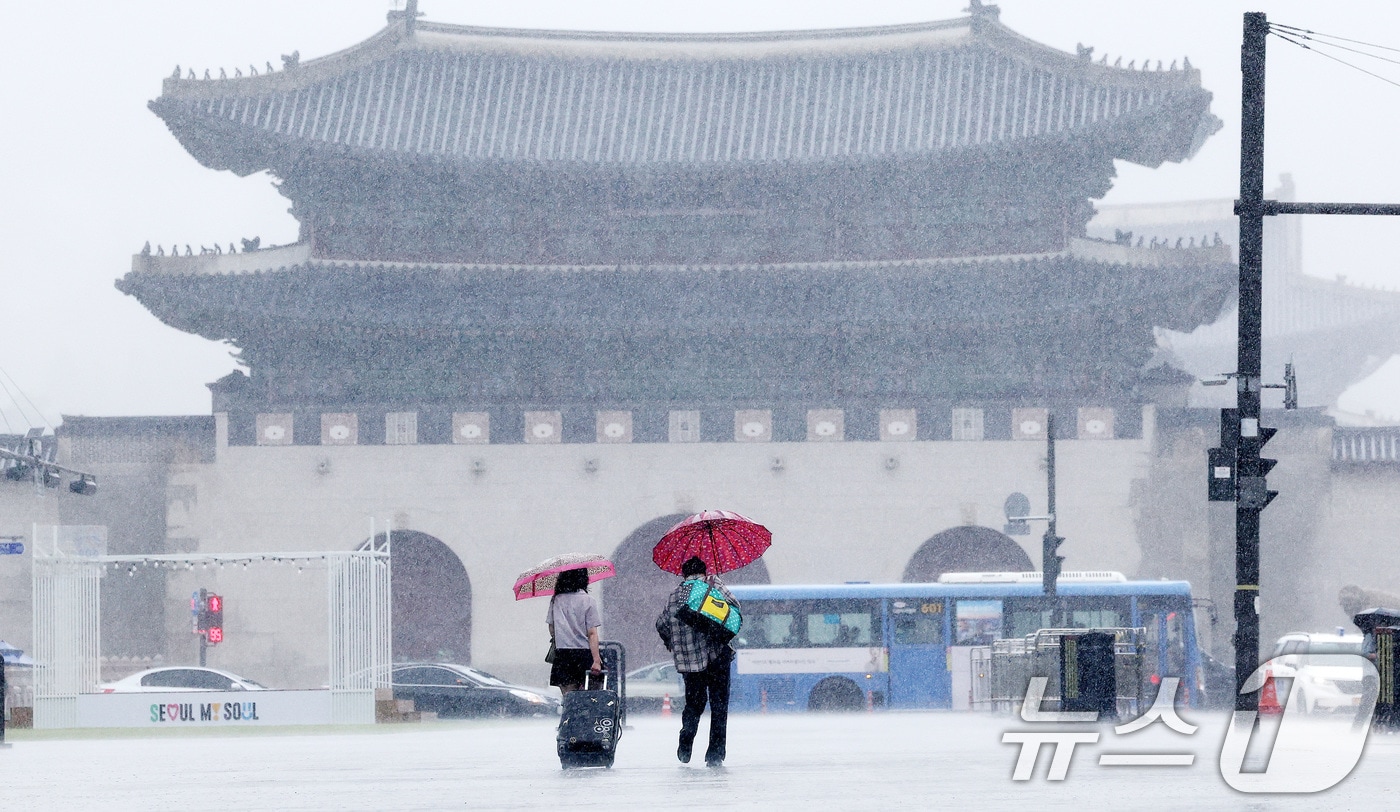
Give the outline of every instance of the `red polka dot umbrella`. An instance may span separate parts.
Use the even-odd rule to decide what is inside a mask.
[[[679,575],[683,563],[691,557],[698,557],[706,563],[708,574],[717,574],[736,570],[757,560],[771,545],[771,533],[767,528],[737,513],[718,510],[707,510],[689,517],[679,523],[664,535],[653,550],[653,560],[662,570]]]

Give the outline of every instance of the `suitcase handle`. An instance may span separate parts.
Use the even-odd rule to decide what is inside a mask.
[[[602,680],[601,690],[607,690],[609,678],[608,671],[604,668],[600,673]],[[590,686],[590,679],[594,676],[591,671],[585,671],[585,682],[584,680],[583,690],[593,690]]]

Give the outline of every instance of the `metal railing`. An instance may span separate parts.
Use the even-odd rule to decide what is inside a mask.
[[[1140,706],[1144,684],[1144,655],[1146,632],[1144,628],[1121,627],[1088,629],[1042,629],[1022,637],[997,640],[990,645],[974,648],[971,653],[972,683],[972,705],[974,709],[1010,712],[1017,710],[1025,699],[1028,684],[1033,677],[1047,677],[1044,710],[1055,710],[1063,699],[1060,679],[1061,641],[1065,636],[1101,632],[1114,635],[1114,664],[1119,712],[1125,714],[1135,714]]]

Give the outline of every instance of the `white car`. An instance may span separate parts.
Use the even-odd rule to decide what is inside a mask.
[[[224,671],[210,668],[189,666],[176,666],[150,669],[133,674],[127,677],[101,686],[102,693],[155,693],[205,691],[260,691],[269,689],[255,681]]]
[[[668,660],[650,664],[634,670],[626,674],[625,686],[629,709],[660,709],[664,696],[669,696],[674,709],[678,712],[683,704],[684,690],[681,678],[672,661]]]
[[[1284,635],[1277,643],[1272,656],[1279,659],[1273,670],[1274,678],[1290,678],[1294,680],[1293,699],[1304,713],[1328,711],[1350,711],[1359,707],[1363,691],[1363,668],[1352,655],[1361,655],[1363,638],[1360,634],[1336,634],[1296,632]],[[1278,700],[1285,701],[1281,694]]]

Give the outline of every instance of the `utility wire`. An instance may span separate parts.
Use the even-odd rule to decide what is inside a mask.
[[[1309,41],[1321,46],[1334,48],[1389,63],[1400,65],[1400,60],[1390,58],[1334,43],[1325,42],[1306,35],[1289,32],[1286,36],[1283,32],[1273,31],[1275,35],[1286,39],[1290,36]],[[1384,46],[1369,46],[1379,48]],[[1385,49],[1399,51],[1400,49]]]
[[[53,430],[55,429],[44,416],[42,410],[37,407],[9,373],[2,367],[0,367],[0,374],[7,378],[14,387],[35,412],[41,425]],[[9,388],[5,387],[6,393],[10,395],[12,401],[19,407],[18,400],[15,399],[13,394],[9,392]],[[28,420],[30,420],[21,407],[21,416]],[[0,386],[3,386],[3,382],[0,382]]]
[[[1281,32],[1270,32],[1283,40],[1350,68],[1371,76],[1396,87],[1400,87],[1400,82],[1391,79],[1369,70],[1365,69],[1317,49],[1313,48],[1302,42],[1292,39]]]
[[[2,378],[0,381],[0,387],[8,397],[15,408],[19,412],[20,416],[28,424],[32,424],[22,405],[10,390]],[[0,416],[5,416],[5,420],[6,428],[13,433],[13,429],[10,424],[4,410],[0,410]]]
[[[1286,29],[1298,35],[1309,34],[1315,37],[1320,37],[1338,40],[1368,47],[1400,53],[1400,48],[1387,46],[1314,31],[1278,23],[1269,23],[1269,28],[1277,28]]]

